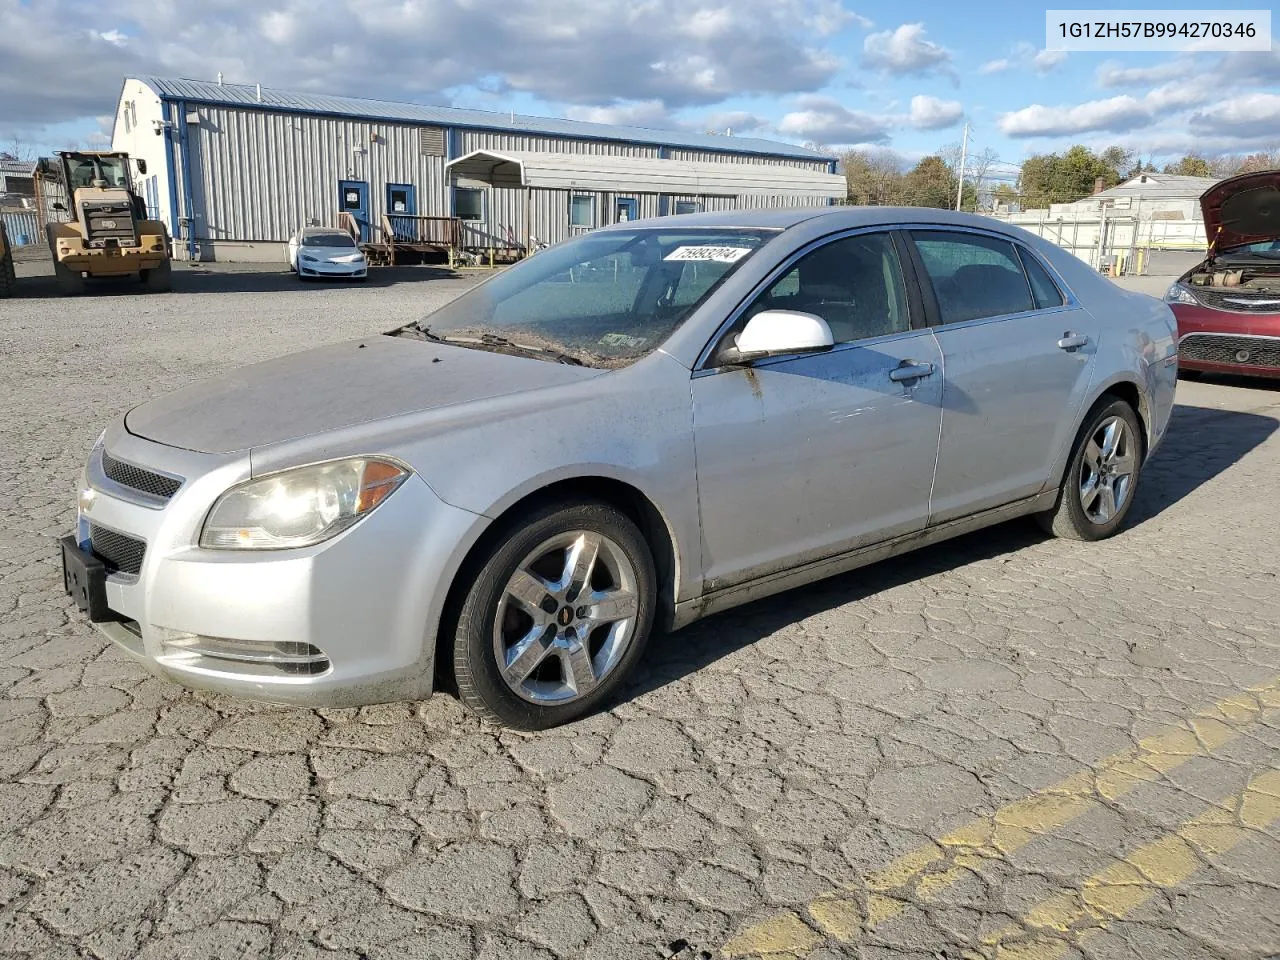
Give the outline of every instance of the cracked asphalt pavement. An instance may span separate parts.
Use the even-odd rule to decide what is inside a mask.
[[[306,346],[375,332],[416,317],[475,282],[423,269],[378,272],[364,288],[303,286],[274,271],[176,268],[174,294],[53,298],[46,264],[21,263],[22,298],[0,302],[0,928],[0,954],[46,958],[496,958],[897,957],[1106,958],[1254,960],[1280,953],[1280,441],[1280,387],[1226,381],[1182,382],[1170,436],[1144,473],[1132,520],[1116,539],[1092,545],[1046,539],[1028,522],[1009,524],[715,617],[657,642],[624,699],[609,711],[557,731],[526,736],[482,725],[447,697],[349,710],[282,709],[192,692],[146,676],[88,627],[62,592],[54,540],[73,524],[77,473],[99,429],[122,409],[195,379]]]

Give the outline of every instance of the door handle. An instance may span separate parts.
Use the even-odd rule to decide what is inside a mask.
[[[1085,346],[1089,343],[1089,339],[1087,335],[1076,334],[1066,331],[1062,338],[1057,341],[1057,346],[1061,349],[1070,352],[1074,351]]]
[[[898,367],[890,371],[889,378],[895,382],[902,382],[915,380],[930,376],[934,373],[934,364],[930,362],[920,363],[905,359]]]

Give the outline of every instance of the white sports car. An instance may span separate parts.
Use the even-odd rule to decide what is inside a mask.
[[[350,235],[335,228],[304,227],[298,230],[289,241],[289,267],[298,274],[300,280],[324,277],[346,278],[363,280],[367,278],[368,263],[364,254]]]

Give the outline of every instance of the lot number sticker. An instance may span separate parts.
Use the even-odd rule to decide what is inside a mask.
[[[748,248],[729,246],[698,245],[678,247],[664,258],[665,261],[709,261],[727,263],[734,263],[751,252],[753,248]]]

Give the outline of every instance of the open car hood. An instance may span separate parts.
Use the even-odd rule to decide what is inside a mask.
[[[1246,244],[1280,239],[1280,169],[1245,174],[1224,180],[1212,187],[1201,196],[1200,201],[1206,232],[1211,250],[1215,253]]]

